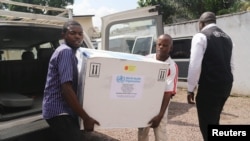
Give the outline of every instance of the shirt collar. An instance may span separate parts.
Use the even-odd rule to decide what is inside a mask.
[[[216,26],[216,24],[214,23],[212,23],[207,25],[200,31],[202,31],[211,27]]]

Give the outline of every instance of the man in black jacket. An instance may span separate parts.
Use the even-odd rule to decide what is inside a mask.
[[[194,92],[196,87],[198,86],[197,92],[197,96],[195,97],[197,108],[200,129],[204,140],[207,141],[208,139],[208,133],[207,129],[208,125],[218,125],[223,107],[231,92],[232,87],[233,83],[233,74],[232,72],[233,68],[232,53],[233,47],[231,38],[222,30],[216,25],[216,17],[214,13],[210,12],[204,12],[201,16],[199,20],[199,26],[200,32],[195,35],[192,40],[191,52],[189,68],[188,73],[188,91],[187,100],[189,104],[194,104]]]

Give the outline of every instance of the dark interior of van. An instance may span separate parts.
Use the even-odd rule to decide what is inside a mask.
[[[59,41],[61,38],[61,28],[57,27],[42,25],[22,24],[16,25],[10,23],[0,26],[0,67],[0,121],[6,121],[17,118],[38,113],[41,113],[42,107],[41,109],[42,101],[43,91],[45,84],[49,60],[55,48],[59,45]],[[41,46],[45,44],[47,46]]]

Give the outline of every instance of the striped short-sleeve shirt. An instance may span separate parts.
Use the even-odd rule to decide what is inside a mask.
[[[65,114],[74,115],[73,111],[71,109],[63,98],[62,95],[61,84],[65,83],[66,82],[72,82],[73,86],[75,92],[77,92],[77,80],[78,76],[77,65],[77,59],[75,55],[75,50],[71,48],[65,44],[61,44],[55,51],[51,57],[48,68],[48,71],[46,83],[44,91],[43,103],[42,107],[42,111],[44,119],[49,119],[53,117],[57,116],[61,114]]]

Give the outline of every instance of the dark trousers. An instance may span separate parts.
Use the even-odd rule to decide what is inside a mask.
[[[51,129],[56,135],[60,140],[61,141],[83,141],[82,131],[81,133],[80,129],[79,124],[78,125],[77,119],[75,119],[70,116],[66,115],[61,115],[63,116],[59,116],[46,120],[48,124],[49,124]]]
[[[109,136],[95,131],[91,132],[88,132],[80,130],[80,127],[78,123],[78,120],[71,117],[72,116],[65,115],[61,115],[63,116],[59,116],[46,120],[48,124],[49,124],[51,129],[57,137],[58,137],[59,141],[119,141]]]
[[[196,103],[198,115],[200,130],[202,134],[204,141],[207,141],[208,139],[208,134],[207,129],[208,131],[208,125],[219,125],[220,117],[220,115],[222,111],[226,101],[230,95],[231,90],[232,88],[232,84],[225,84],[223,85],[199,85],[196,98]]]

